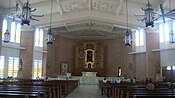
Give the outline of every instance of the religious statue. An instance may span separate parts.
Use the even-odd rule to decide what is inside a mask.
[[[93,56],[92,55],[92,51],[87,51],[87,62],[93,62],[92,58]]]
[[[23,77],[23,68],[22,70],[23,66],[23,62],[21,58],[19,61],[19,66],[17,76],[18,79],[22,79]]]

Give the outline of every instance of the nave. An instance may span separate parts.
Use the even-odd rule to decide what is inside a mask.
[[[70,93],[66,98],[107,98],[107,96],[105,95],[102,96],[101,93],[101,91],[98,85],[80,85]]]

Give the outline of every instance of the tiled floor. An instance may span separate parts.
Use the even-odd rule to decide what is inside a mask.
[[[66,98],[106,98],[108,97],[104,95],[104,96],[101,95],[101,91],[98,86],[99,85],[80,85],[75,89],[74,90],[74,91],[69,94]]]

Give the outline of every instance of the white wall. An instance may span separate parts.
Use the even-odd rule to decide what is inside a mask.
[[[161,60],[161,65],[162,67],[169,66],[175,66],[175,42],[174,44],[170,44],[169,42],[165,43],[161,43],[160,45],[160,49],[162,49],[160,52],[160,60],[161,58],[160,62]]]

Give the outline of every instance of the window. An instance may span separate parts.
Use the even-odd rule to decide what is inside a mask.
[[[40,77],[41,79],[42,73],[42,60],[36,60],[35,58],[34,62],[33,71],[33,78],[35,78]]]
[[[169,41],[170,37],[169,39],[170,35],[169,37],[170,29],[171,29],[169,25],[170,24],[172,23],[170,22],[168,22],[164,24],[160,24],[159,27],[159,32],[160,42],[165,42]]]
[[[166,69],[167,70],[171,70],[171,66],[167,66]]]
[[[175,70],[175,66],[172,66],[172,70]]]
[[[167,65],[166,70],[175,70],[175,66],[168,66]]]
[[[165,41],[169,41],[169,32],[170,34],[169,24],[167,23],[165,23],[165,28],[164,26],[165,31],[164,29],[165,35]]]
[[[15,57],[9,57],[9,61],[8,70],[8,76],[11,77],[17,77],[18,68],[19,62],[19,58]]]
[[[35,46],[42,47],[43,47],[43,37],[44,33],[43,29],[36,28],[35,33]]]
[[[163,30],[164,32],[163,25],[164,24],[160,24],[159,27],[159,32],[160,42],[164,42],[164,35]]]
[[[4,56],[0,56],[0,78],[3,78],[4,76],[4,63],[5,65],[4,60],[5,62]]]
[[[15,42],[15,35],[16,31],[15,33],[16,29],[16,25],[15,22],[13,22],[12,21],[11,26],[10,37],[11,35],[10,40],[11,42]]]
[[[11,29],[9,30],[10,34],[10,42],[19,43],[20,43],[20,39],[21,29],[21,24],[14,21],[12,21],[10,26],[8,28],[8,24],[6,19],[4,19],[3,22],[2,35],[2,40],[4,40],[4,33],[5,33],[7,29]]]
[[[139,31],[137,30],[135,34],[135,36],[136,46],[139,46]]]
[[[20,39],[21,31],[21,24],[19,23],[17,23],[16,32],[16,43],[20,43]]]
[[[135,34],[136,47],[137,46],[143,46],[144,44],[144,33],[143,29],[139,29],[141,30],[137,30]]]

